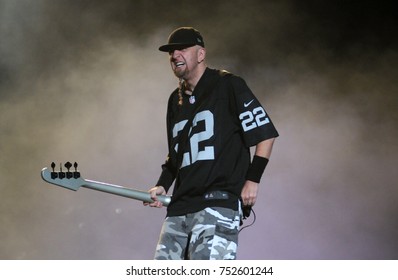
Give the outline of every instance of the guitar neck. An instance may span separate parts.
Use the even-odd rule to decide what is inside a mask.
[[[67,167],[69,172],[54,172],[54,162],[52,165],[53,171],[51,171],[47,168],[43,168],[41,174],[43,180],[51,184],[66,188],[70,190],[77,191],[81,187],[121,196],[150,203],[153,202],[148,192],[127,188],[120,186],[106,183],[83,179],[78,171],[70,172],[69,170],[71,163]],[[164,206],[168,206],[171,200],[171,196],[161,195],[156,197]],[[75,163],[75,164],[77,168],[77,164]]]
[[[89,180],[85,179],[82,187],[103,192],[129,198],[145,202],[153,202],[148,192],[141,191],[122,187],[120,186]],[[165,195],[157,196],[158,200],[166,207],[170,203],[171,197]]]

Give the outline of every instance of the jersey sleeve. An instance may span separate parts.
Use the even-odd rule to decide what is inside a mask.
[[[233,76],[230,81],[232,85],[234,96],[235,110],[241,126],[243,138],[246,146],[249,147],[253,146],[264,140],[272,138],[278,137],[279,135],[270,117],[265,110],[246,83],[243,79],[237,76]]]
[[[166,191],[167,192],[170,188],[175,178],[175,173],[169,157],[168,156],[165,162],[162,166],[162,171],[160,176],[156,184],[156,186],[163,186],[163,187]]]

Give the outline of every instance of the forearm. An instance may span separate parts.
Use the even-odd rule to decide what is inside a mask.
[[[261,157],[269,159],[271,155],[274,141],[275,141],[275,138],[271,138],[266,140],[265,140],[257,144],[255,150],[255,155]]]
[[[248,172],[246,176],[247,181],[245,183],[243,187],[241,195],[243,203],[243,205],[248,206],[253,206],[256,202],[258,191],[258,184],[263,174],[265,168],[271,155],[273,145],[275,138],[271,138],[261,142],[256,145],[255,156],[249,168]]]
[[[167,159],[163,165],[162,166],[162,172],[156,184],[158,186],[163,186],[167,193],[175,178],[175,168],[172,164],[170,157],[167,157]]]
[[[246,175],[246,179],[253,182],[258,183],[260,182],[261,178],[266,167],[268,163],[272,150],[274,139],[275,138],[271,138],[263,141],[257,144],[255,154],[249,167]]]

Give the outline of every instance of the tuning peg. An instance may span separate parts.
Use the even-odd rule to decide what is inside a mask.
[[[58,177],[58,173],[56,172],[55,171],[56,164],[53,162],[51,164],[52,171],[51,174],[51,178],[54,179],[56,179]]]
[[[68,179],[69,179],[73,177],[72,172],[70,172],[70,167],[71,169],[72,165],[69,161],[67,162],[63,165],[67,168],[66,177]]]
[[[75,171],[73,173],[73,177],[76,179],[80,177],[80,172],[78,172],[77,167],[78,167],[78,163],[76,162],[74,162],[74,166],[73,164]]]
[[[64,165],[67,169],[68,171],[72,166],[72,165],[69,161],[64,164]]]

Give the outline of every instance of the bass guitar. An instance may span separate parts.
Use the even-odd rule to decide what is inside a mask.
[[[149,203],[153,202],[148,192],[124,187],[112,184],[90,180],[84,179],[81,176],[79,171],[77,170],[78,164],[75,162],[73,166],[75,170],[71,170],[72,164],[69,162],[65,163],[66,172],[62,170],[62,164],[59,171],[55,171],[56,166],[54,162],[51,165],[52,170],[50,170],[46,167],[42,169],[41,174],[42,179],[48,183],[62,187],[70,190],[77,191],[81,187],[129,198]],[[171,200],[171,196],[163,195],[157,196],[158,200],[165,206],[169,204]]]

